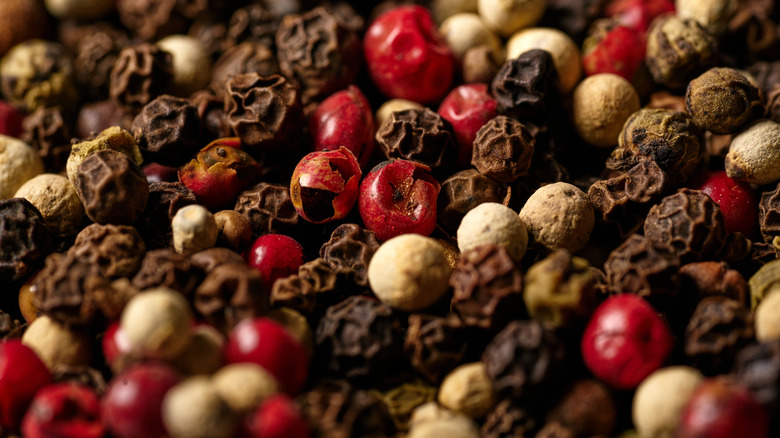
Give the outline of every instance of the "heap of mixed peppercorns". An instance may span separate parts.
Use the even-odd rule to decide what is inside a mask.
[[[388,0],[383,2],[290,0],[1,0],[0,13],[0,337],[0,436],[122,438],[486,437],[766,437],[780,434],[780,78],[780,13],[769,0]]]

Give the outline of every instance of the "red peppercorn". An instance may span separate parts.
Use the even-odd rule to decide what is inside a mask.
[[[129,353],[131,347],[129,342],[121,331],[118,320],[109,324],[101,340],[101,345],[106,362],[110,367],[123,354]]]
[[[48,386],[40,390],[36,395],[22,422],[22,433],[27,438],[100,438],[104,436],[104,429],[100,419],[99,399],[94,390],[88,387],[72,383],[61,383]]]
[[[718,204],[723,215],[726,229],[729,233],[739,232],[750,239],[757,235],[759,202],[758,197],[749,184],[741,181],[737,181],[728,177],[726,171],[717,171],[715,172],[704,172],[696,176],[691,183],[691,188],[703,191],[714,201]]]
[[[428,167],[413,161],[401,160],[390,160],[378,164],[364,179],[360,187],[358,202],[360,214],[366,228],[374,232],[378,240],[384,241],[401,234],[414,233],[426,236],[432,233],[436,224],[436,203],[440,185],[431,175]]]
[[[359,182],[362,174],[360,167],[355,156],[348,148],[341,146],[337,150],[319,151],[313,152],[303,157],[296,167],[293,173],[290,188],[290,196],[294,207],[300,216],[313,223],[324,223],[345,218],[351,210],[357,198]]]
[[[245,436],[248,438],[307,438],[310,436],[308,426],[293,402],[286,394],[277,394],[265,400],[250,416],[249,420],[248,431]]]
[[[452,125],[458,147],[458,165],[470,165],[472,157],[473,143],[481,127],[497,115],[497,102],[490,93],[487,84],[465,84],[455,88],[445,97],[438,109],[439,114]]]
[[[618,25],[613,28],[602,31],[597,31],[586,39],[583,49],[583,68],[587,76],[603,73],[612,73],[631,81],[640,66],[644,61],[645,55],[645,38],[641,32],[628,26]]]
[[[232,330],[224,347],[224,356],[226,364],[244,362],[256,363],[273,375],[280,385],[288,394],[295,395],[301,390],[306,380],[308,372],[308,354],[298,341],[289,333],[287,329],[271,319],[260,317],[242,321]]]
[[[25,412],[32,401],[37,391],[52,382],[52,377],[47,367],[32,349],[22,344],[20,340],[11,340],[0,343],[0,427],[4,431],[15,431],[19,426]]]
[[[249,265],[260,272],[262,276],[264,289],[270,293],[274,282],[278,279],[291,275],[297,272],[299,266],[304,263],[303,247],[295,240],[287,236],[278,234],[267,234],[256,239],[252,247],[246,254],[246,260]]]
[[[407,5],[395,8],[379,16],[368,28],[363,43],[365,57],[368,69],[373,81],[384,94],[392,98],[401,98],[423,103],[440,100],[451,87],[455,66],[455,59],[444,38],[440,35],[429,10],[417,5]]]
[[[704,380],[696,389],[683,410],[676,436],[678,438],[698,438],[702,437],[713,438],[750,437],[761,438],[769,436],[767,411],[756,399],[748,389],[730,381],[723,376]]]
[[[142,169],[149,183],[156,182],[164,182],[162,181],[174,182],[178,181],[178,168],[166,166],[156,163],[150,163],[142,167]]]
[[[351,85],[348,89],[337,92],[327,98],[319,104],[309,120],[309,128],[314,144],[314,149],[318,151],[330,149],[334,150],[342,146],[350,150],[358,159],[361,166],[366,166],[371,156],[374,145],[375,123],[374,116],[369,103],[358,87]]]
[[[586,328],[581,341],[581,348],[585,363],[594,375],[606,383],[618,389],[634,389],[646,377],[661,366],[671,351],[673,341],[668,327],[652,306],[639,296],[627,294],[610,297],[600,305],[593,314]]]
[[[657,17],[663,14],[675,12],[674,0],[614,0],[606,7],[605,12],[607,17],[616,17],[621,24],[637,29],[643,34],[647,32],[653,20]]]
[[[124,372],[115,376],[112,380],[101,402],[101,412],[103,424],[112,435],[118,438],[142,438],[168,436],[161,415],[162,402],[166,393],[180,381],[179,376],[173,369],[163,363],[141,363],[133,366]]]
[[[0,134],[18,138],[23,132],[22,123],[25,117],[23,113],[6,101],[0,100]]]

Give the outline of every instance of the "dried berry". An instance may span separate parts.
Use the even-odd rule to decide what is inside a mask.
[[[361,169],[355,156],[347,147],[341,146],[336,150],[315,151],[303,157],[293,171],[290,187],[290,195],[294,206],[302,218],[314,223],[323,223],[343,219],[349,214],[358,196],[358,186],[361,176]]]
[[[724,226],[723,217],[717,204],[701,191],[683,188],[675,194],[665,197],[662,201],[651,208],[644,226],[644,233],[647,238],[656,242],[670,245],[683,263],[706,260],[715,258],[725,243],[728,236]]]
[[[146,208],[135,224],[150,249],[166,248],[172,245],[172,233],[171,222],[176,213],[180,208],[197,203],[197,199],[192,191],[179,182],[154,182],[149,185],[149,195]]]
[[[205,1],[191,2],[181,2],[177,0],[133,0],[117,2],[117,10],[121,23],[133,32],[135,36],[143,40],[155,40],[165,35],[176,33],[183,33],[186,29],[187,22],[185,16],[193,17],[199,11],[203,11],[209,6],[209,2]]]
[[[505,399],[498,403],[488,415],[481,428],[482,437],[487,438],[522,437],[531,436],[538,426],[534,417],[528,410],[524,409],[511,400]]]
[[[551,54],[543,50],[537,49],[527,51],[515,58],[507,60],[493,79],[491,90],[498,104],[498,112],[516,119],[523,119],[527,117],[545,113],[555,107],[558,96],[558,75]]]
[[[295,140],[300,130],[299,126],[302,119],[302,110],[298,89],[282,76],[275,75],[265,78],[256,73],[237,74],[228,79],[225,99],[225,110],[230,126],[241,139],[242,144],[251,151],[265,152],[278,151],[286,147],[296,146]]]
[[[631,114],[640,109],[640,101],[637,92],[629,81],[619,76],[609,73],[600,73],[584,79],[575,89],[573,93],[572,109],[574,126],[579,136],[590,145],[607,148],[615,145],[618,141],[618,137],[625,122]]]
[[[231,77],[235,75],[255,72],[265,78],[279,73],[279,68],[273,47],[266,43],[255,41],[245,41],[227,50],[217,61],[214,66],[210,88],[219,97],[225,96],[227,92],[227,84]]]
[[[172,55],[149,43],[142,43],[137,45],[126,47],[119,54],[110,74],[110,97],[116,102],[129,110],[138,111],[163,91],[173,76]]]
[[[466,84],[484,84],[489,85],[499,72],[501,67],[498,63],[494,48],[488,45],[479,45],[469,49],[463,54],[462,65],[463,82]]]
[[[318,7],[300,15],[292,14],[286,16],[282,19],[276,34],[277,55],[282,73],[287,77],[301,83],[303,103],[323,98],[353,82],[362,63],[362,50],[360,38],[357,31],[335,14],[323,7]]]
[[[572,431],[575,436],[610,436],[615,426],[617,414],[617,407],[612,395],[608,388],[598,381],[589,379],[575,382],[566,394],[546,416],[548,423],[559,423]]]
[[[713,65],[716,59],[715,39],[696,21],[692,19],[684,19],[670,14],[655,21],[648,32],[647,40],[646,63],[655,82],[677,89],[683,89],[690,80]]]
[[[679,272],[680,290],[685,290],[687,295],[695,296],[697,300],[709,296],[723,296],[737,301],[741,303],[747,303],[750,292],[749,286],[740,272],[729,268],[725,262],[710,261],[691,263],[681,266]]]
[[[347,223],[339,226],[332,233],[329,240],[320,248],[319,255],[332,266],[341,275],[345,275],[348,282],[353,282],[359,287],[368,287],[368,280],[367,273],[369,262],[380,245],[373,232],[362,228],[358,225]]]
[[[467,348],[465,328],[460,319],[451,314],[444,318],[420,314],[411,314],[408,320],[408,328],[404,344],[404,350],[409,357],[411,364],[417,372],[430,381],[436,383],[440,382],[442,378],[459,364],[465,356]]]
[[[564,347],[552,331],[547,330],[539,321],[513,321],[494,337],[484,350],[482,360],[486,365],[486,371],[492,382],[499,397],[509,398],[521,403],[528,403],[532,405],[549,401],[549,397],[553,395],[556,385],[562,383],[561,374],[565,351]]]
[[[254,237],[265,234],[282,234],[296,236],[300,234],[302,226],[305,222],[298,214],[293,205],[290,196],[288,187],[283,185],[261,182],[255,186],[242,192],[236,202],[234,209],[249,219]]]
[[[453,289],[452,307],[460,316],[466,325],[490,329],[499,329],[512,320],[523,316],[524,308],[522,301],[523,276],[521,270],[504,247],[493,245],[483,245],[462,253],[450,277],[450,284]]]
[[[515,58],[527,51],[539,49],[549,52],[551,56],[559,77],[558,88],[563,95],[571,92],[580,80],[582,73],[581,56],[579,48],[569,35],[558,29],[537,27],[522,29],[511,36],[506,45],[506,55],[507,59]]]
[[[110,288],[109,282],[101,275],[97,266],[92,264],[89,260],[80,258],[72,253],[63,254],[55,253],[47,257],[45,266],[41,272],[36,278],[34,285],[36,289],[35,299],[37,308],[54,320],[64,324],[85,326],[97,322],[100,316],[99,310],[93,298],[100,289]]]
[[[511,189],[502,183],[497,182],[474,169],[468,169],[456,173],[443,181],[437,202],[437,217],[439,225],[450,235],[455,235],[463,217],[471,210],[481,204],[489,202],[508,205],[511,197]]]
[[[76,237],[75,242],[68,252],[87,261],[97,267],[101,275],[107,278],[132,277],[140,268],[142,259],[146,249],[143,240],[135,228],[123,225],[109,225],[91,224],[82,230]]]
[[[11,103],[32,112],[41,107],[62,106],[70,110],[77,102],[78,98],[74,78],[72,61],[65,47],[59,43],[37,39],[33,39],[21,43],[13,47],[0,61],[0,90],[5,98]]]
[[[45,225],[40,213],[28,200],[21,198],[0,200],[0,249],[0,281],[7,284],[21,280],[30,274],[39,266],[43,264],[44,259],[53,248],[52,244],[54,237]]]
[[[202,316],[205,320],[225,334],[229,333],[237,323],[242,320],[256,317],[265,313],[269,305],[267,293],[263,290],[262,279],[259,273],[245,264],[226,263],[214,268],[208,274],[194,292],[193,302],[196,312]]]
[[[297,273],[285,278],[281,278],[274,282],[270,296],[271,304],[276,307],[283,307],[296,310],[306,315],[310,315],[317,310],[334,303],[344,298],[343,294],[337,289],[338,283],[338,275],[327,261],[321,258],[317,258],[298,267]]]
[[[324,372],[354,380],[364,380],[384,376],[393,371],[401,353],[401,346],[398,340],[402,335],[400,324],[391,308],[374,299],[363,296],[352,296],[328,309],[318,325],[315,336],[316,352]]]
[[[202,273],[194,267],[188,257],[169,249],[160,249],[147,252],[144,257],[141,268],[132,280],[133,286],[140,290],[162,287],[172,289],[181,293],[185,296],[190,296],[201,281]]]
[[[726,374],[732,367],[732,363],[738,351],[752,342],[754,337],[753,316],[747,307],[741,302],[720,296],[704,298],[696,308],[686,328],[685,353],[697,367],[706,375]]]
[[[94,100],[107,98],[110,81],[110,74],[121,50],[128,45],[129,39],[126,31],[114,26],[103,23],[88,25],[84,35],[78,39],[75,50],[74,64],[75,76],[83,92]]]
[[[697,126],[704,130],[708,130],[716,134],[729,134],[735,132],[763,111],[760,92],[757,86],[741,73],[731,68],[712,68],[689,83],[685,95],[687,109]]]
[[[471,163],[479,172],[499,182],[510,183],[528,172],[534,152],[535,138],[523,124],[505,116],[497,116],[481,127],[474,142]]]
[[[426,108],[422,110],[410,109],[393,112],[379,127],[376,134],[376,140],[377,144],[387,158],[400,158],[417,161],[434,169],[443,165],[452,163],[456,158],[457,154],[449,125],[440,115]]]
[[[411,383],[405,383],[401,385],[384,392],[374,391],[370,392],[376,396],[384,403],[396,426],[400,430],[408,430],[410,426],[410,421],[414,410],[418,407],[424,404],[435,400],[437,389],[422,383],[415,382]]]
[[[553,250],[562,248],[574,252],[584,248],[588,241],[595,224],[595,214],[586,194],[574,185],[562,181],[545,185],[536,190],[526,202],[518,214],[528,231],[529,237],[534,243],[548,250]]]
[[[63,117],[64,109],[59,107],[41,107],[25,118],[22,124],[23,130],[21,139],[34,148],[42,159],[47,170],[54,172],[59,172],[63,170],[71,150],[71,129]]]
[[[190,258],[192,265],[201,270],[207,274],[215,268],[223,264],[230,263],[236,263],[240,264],[245,262],[242,256],[238,253],[227,248],[218,247],[214,247],[196,253],[191,255]]]
[[[276,29],[278,26],[278,21],[269,7],[259,3],[255,3],[236,9],[228,22],[226,34],[226,43],[230,48],[244,41],[257,41],[265,44],[270,47],[274,45]]]
[[[165,165],[175,167],[183,164],[202,146],[201,125],[196,107],[187,100],[165,94],[157,97],[147,104],[143,108],[133,121],[132,131],[136,141],[147,159]]]

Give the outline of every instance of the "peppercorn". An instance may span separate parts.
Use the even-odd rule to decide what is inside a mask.
[[[546,1],[540,0],[514,0],[510,1],[488,0],[477,0],[477,6],[480,16],[487,26],[493,29],[503,37],[508,37],[520,29],[533,26],[541,19],[545,9]],[[508,56],[512,58],[515,56]]]
[[[492,384],[485,371],[485,364],[480,361],[459,366],[447,375],[442,382],[438,394],[438,401],[444,407],[456,412],[461,413],[473,419],[483,418],[492,408],[496,401],[496,398]]]
[[[749,280],[751,303],[751,307],[754,311],[758,304],[774,290],[780,288],[780,275],[777,274],[780,272],[780,260],[773,260],[764,264]]]
[[[643,437],[657,437],[672,436],[677,428],[684,407],[695,390],[705,377],[697,370],[686,366],[674,366],[659,369],[648,376],[639,386],[634,397],[632,409],[634,423],[637,430]],[[671,393],[668,388],[676,388]]]
[[[375,116],[377,126],[381,126],[384,122],[384,121],[390,117],[392,113],[409,109],[423,110],[425,108],[418,103],[405,99],[396,98],[385,101],[377,110]]]
[[[560,248],[575,252],[585,247],[589,239],[595,223],[594,211],[585,193],[574,185],[563,182],[545,185],[535,191],[527,201],[518,215],[528,230],[528,234],[534,243],[549,250],[554,250]]]
[[[733,137],[728,153],[725,159],[726,174],[731,178],[761,185],[777,182],[780,178],[780,125],[770,120],[758,120],[748,126]]]
[[[753,118],[761,114],[763,110],[759,89],[741,73],[734,69],[728,68],[712,68],[689,83],[685,95],[687,109],[697,126],[702,129],[718,134],[729,134],[737,131]]]
[[[461,60],[469,49],[482,45],[487,45],[492,51],[495,56],[499,55],[501,48],[500,39],[489,29],[479,15],[472,13],[459,13],[450,16],[440,24],[439,30],[449,45],[456,57]]]
[[[410,429],[407,438],[433,438],[444,436],[455,438],[477,438],[480,436],[476,424],[468,417],[460,413],[454,412],[440,406],[435,402],[429,402],[418,407],[413,411],[410,423]]]
[[[740,2],[737,0],[675,0],[676,16],[685,19],[691,19],[696,21],[704,28],[714,36],[722,36],[730,28],[729,23],[733,18],[739,7]]]
[[[464,216],[457,231],[458,248],[462,254],[480,245],[493,244],[504,247],[512,258],[517,261],[521,260],[526,251],[528,243],[528,235],[525,224],[512,209],[501,204],[488,202],[475,207]]]
[[[506,183],[510,183],[522,176],[526,175],[530,167],[535,147],[535,139],[526,126],[515,120],[504,116],[497,116],[486,123],[480,128],[474,141],[471,163],[479,172],[496,181]]]
[[[541,28],[537,27],[520,31],[511,36],[506,46],[507,54],[507,59],[513,59],[526,52],[533,49],[540,49],[550,53],[558,75],[560,79],[559,86],[561,94],[566,94],[572,91],[579,81],[582,74],[581,57],[579,48],[569,36],[559,30],[551,28]]]
[[[173,438],[200,438],[223,437],[231,436],[237,426],[237,419],[217,389],[215,384],[209,376],[196,376],[183,381],[169,390],[165,395],[162,406],[162,417],[167,430]]]
[[[205,88],[211,75],[212,64],[211,60],[206,54],[202,43],[194,37],[182,35],[170,35],[155,43],[160,49],[171,54],[172,58],[172,78],[167,88],[172,94],[182,97],[188,97],[197,91]]]
[[[631,83],[619,76],[607,73],[590,76],[581,82],[574,91],[572,106],[574,125],[580,137],[588,143],[598,147],[611,147],[618,143],[618,138],[625,122],[631,114],[640,109],[639,96]]]
[[[132,135],[127,131],[117,126],[113,126],[99,133],[94,139],[90,139],[79,142],[73,144],[71,151],[66,164],[67,175],[73,185],[76,186],[76,177],[80,165],[90,154],[103,150],[112,150],[121,152],[131,159],[136,165],[140,166],[143,162],[143,158],[140,150]]]
[[[26,144],[22,141],[5,135],[0,135],[0,199],[8,199],[14,197],[14,193],[26,182],[37,175],[43,173],[44,169],[43,161],[33,148]]]
[[[272,375],[259,365],[252,363],[236,363],[227,365],[221,368],[213,375],[212,380],[216,390],[232,411],[238,414],[244,414],[254,409],[270,396],[279,391],[278,384]]]
[[[53,174],[42,174],[27,180],[16,192],[12,197],[19,198],[24,198],[31,202],[40,212],[46,225],[60,237],[74,236],[81,228],[86,216],[85,212],[77,193],[76,189],[65,176]]]
[[[90,334],[85,329],[62,324],[46,315],[41,315],[29,326],[22,337],[22,343],[33,349],[45,364],[50,368],[61,365],[75,366],[90,364],[92,356],[92,340]]]
[[[162,359],[173,359],[184,350],[189,342],[191,337],[190,330],[193,319],[189,304],[182,294],[167,288],[161,287],[155,289],[145,290],[131,299],[123,311],[120,322],[120,328],[129,345],[129,349],[132,353],[142,357]]]
[[[715,38],[697,22],[692,19],[686,19],[673,15],[668,15],[660,18],[654,22],[647,35],[647,45],[645,61],[656,83],[662,84],[674,89],[683,89],[690,80],[713,65],[715,61]]]

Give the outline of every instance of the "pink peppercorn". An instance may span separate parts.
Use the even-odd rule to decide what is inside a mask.
[[[374,137],[376,126],[371,106],[359,88],[351,84],[348,89],[337,92],[327,98],[319,104],[309,120],[309,128],[314,144],[314,149],[318,151],[327,150],[335,150],[342,146],[350,150],[358,159],[361,166],[367,165],[374,147]]]
[[[497,102],[490,93],[487,84],[464,84],[453,89],[444,99],[438,109],[439,114],[452,125],[458,147],[458,165],[469,165],[472,158],[473,143],[480,128],[497,115]]]

